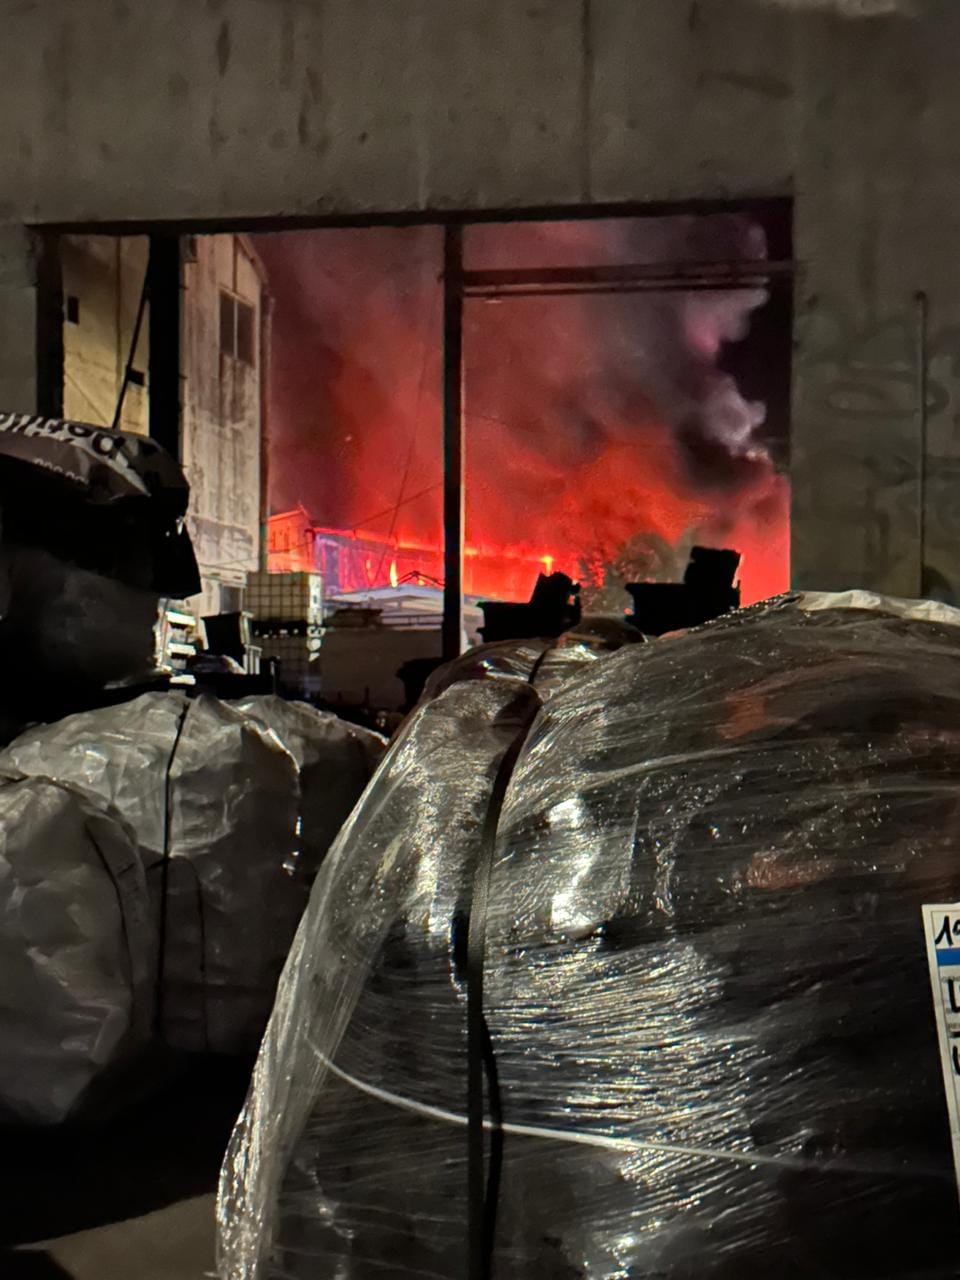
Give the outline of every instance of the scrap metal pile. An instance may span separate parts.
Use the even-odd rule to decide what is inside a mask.
[[[547,681],[541,644],[479,652],[435,677],[322,867],[281,983],[249,1097],[223,1169],[219,1210],[221,1275],[227,1280],[375,1280],[477,1276],[582,1280],[805,1277],[945,1280],[956,1275],[957,1198],[920,907],[960,899],[955,832],[960,812],[960,613],[857,596],[788,598],[723,618],[686,634],[601,655],[568,650]],[[468,1190],[478,1067],[469,1029],[479,972],[483,978],[486,1180]]]

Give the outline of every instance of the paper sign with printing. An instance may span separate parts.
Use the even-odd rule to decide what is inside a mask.
[[[958,1183],[960,1188],[960,904],[922,906],[924,927],[949,1117],[951,1137]]]

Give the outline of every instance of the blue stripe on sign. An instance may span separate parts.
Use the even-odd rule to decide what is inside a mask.
[[[936,951],[937,961],[938,966],[960,966],[960,948],[949,948]]]

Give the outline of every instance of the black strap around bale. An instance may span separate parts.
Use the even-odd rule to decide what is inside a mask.
[[[507,787],[540,704],[534,698],[522,712],[518,731],[501,761],[496,774],[485,818],[471,897],[467,943],[466,972],[467,988],[468,1122],[468,1280],[490,1280],[503,1156],[502,1102],[496,1058],[483,1003],[485,948],[491,876],[498,826]],[[491,1131],[489,1163],[485,1164],[484,1135],[484,1078],[487,1086]],[[552,643],[540,654],[531,671],[528,683],[532,686],[544,660],[553,647]]]
[[[166,991],[166,955],[168,944],[168,909],[170,861],[172,854],[172,815],[173,767],[191,704],[186,701],[179,715],[176,731],[164,774],[164,792],[159,927],[156,985],[155,1026],[162,1041],[165,1037]]]

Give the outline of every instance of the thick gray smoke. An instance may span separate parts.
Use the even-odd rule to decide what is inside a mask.
[[[719,536],[716,508],[735,514],[741,495],[767,484],[775,469],[767,442],[764,404],[747,398],[720,363],[726,345],[744,339],[767,293],[757,288],[730,292],[666,292],[521,299],[469,305],[466,336],[469,461],[474,459],[475,485],[490,490],[485,506],[497,510],[495,527],[520,540],[528,512],[553,492],[572,540],[583,545],[585,530],[569,499],[580,488],[585,512],[609,508],[599,527],[602,542],[613,543],[645,517],[651,530],[673,541],[697,506]],[[582,265],[601,263],[687,263],[765,259],[766,247],[762,228],[745,216],[717,215],[476,228],[472,235],[469,263],[494,267]]]

